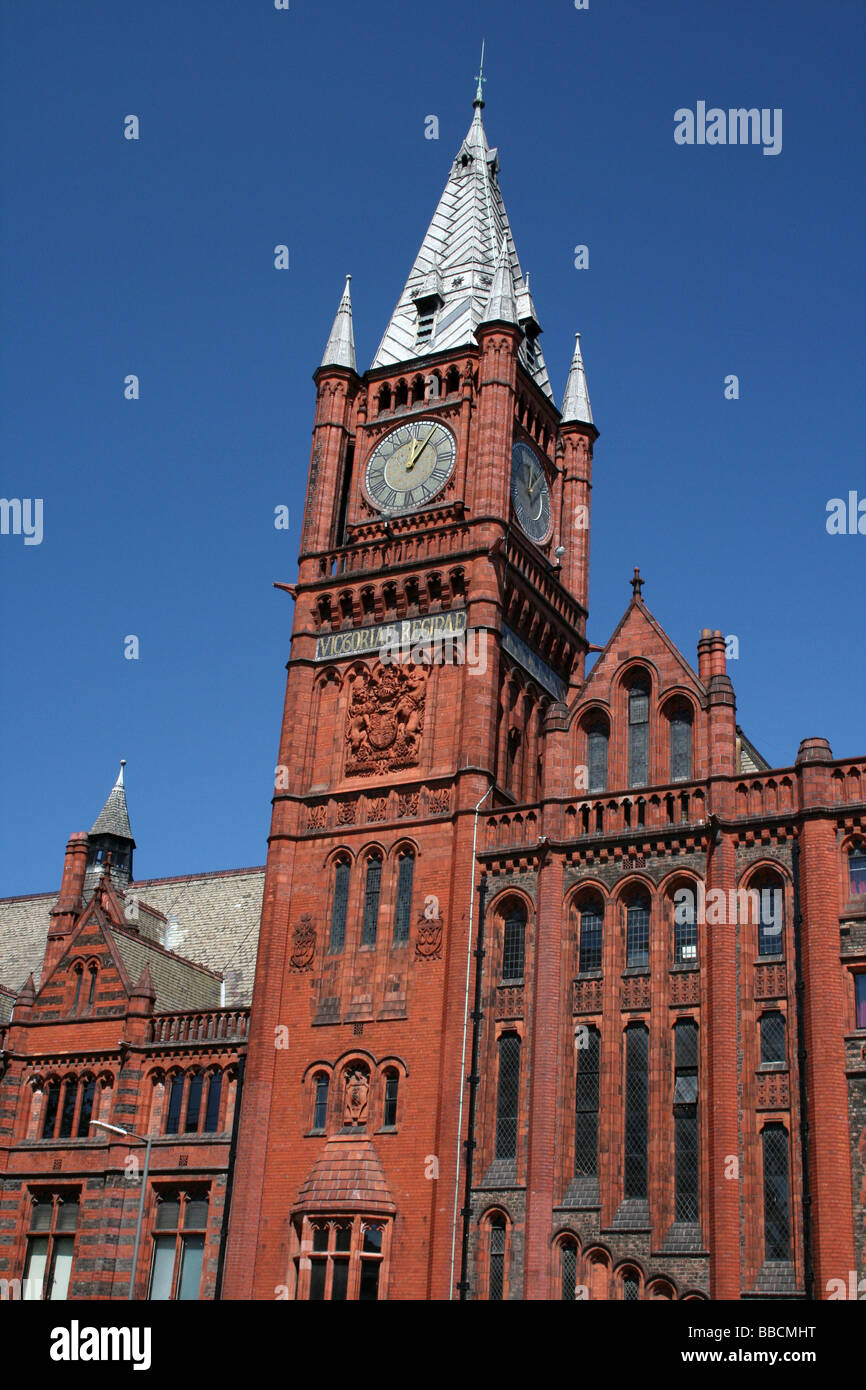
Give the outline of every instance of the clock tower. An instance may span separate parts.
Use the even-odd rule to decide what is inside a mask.
[[[239,1134],[224,1293],[229,1299],[455,1298],[460,1275],[473,1001],[483,810],[525,807],[527,858],[543,856],[542,802],[571,780],[560,729],[564,707],[584,678],[592,449],[596,436],[578,339],[560,411],[552,395],[528,276],[521,269],[499,184],[499,160],[485,138],[479,82],[472,121],[371,367],[358,374],[348,279],[319,369],[286,693],[278,756],[248,1059]]]

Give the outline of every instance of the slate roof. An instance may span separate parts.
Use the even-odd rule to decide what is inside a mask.
[[[121,959],[131,986],[137,984],[145,968],[148,967],[155,992],[155,1012],[166,1012],[219,1007],[221,998],[221,977],[199,964],[195,964],[159,947],[154,943],[135,934],[109,928],[112,941]]]
[[[264,881],[264,867],[138,881],[127,888],[127,919],[131,895],[139,899],[140,942],[156,984],[158,966],[147,951],[148,940],[178,953],[183,962],[196,962],[225,977],[226,1004],[246,1008],[251,1002]],[[39,982],[49,922],[49,913],[57,897],[57,892],[0,899],[0,983],[17,994],[31,972]],[[138,981],[144,961],[140,966],[130,966],[131,983]],[[196,1007],[186,1002],[165,1007]],[[189,977],[190,992],[198,988]],[[166,984],[163,995],[170,993]]]
[[[129,818],[123,776],[124,761],[122,761],[118,778],[90,832],[90,836],[109,835],[128,840],[134,843]]]
[[[473,121],[454,161],[444,189],[402,293],[375,356],[373,367],[389,366],[475,342],[474,330],[484,315],[492,289],[500,249],[505,242],[505,258],[519,314],[535,319],[529,288],[520,265],[497,176],[499,167],[497,151],[488,147],[481,116],[481,102],[476,100]],[[548,397],[553,399],[546,366],[539,346],[531,353],[524,337],[518,356],[525,370]],[[417,340],[418,316],[417,299],[438,294],[441,301],[432,337],[419,344]]]
[[[15,997],[14,993],[0,985],[0,1026],[4,1025],[10,1021]]]

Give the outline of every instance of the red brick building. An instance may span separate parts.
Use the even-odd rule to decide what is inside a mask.
[[[479,99],[429,229],[369,371],[356,369],[348,282],[316,381],[315,417],[264,899],[224,1296],[263,1299],[491,1299],[825,1297],[863,1265],[866,1128],[866,759],[836,761],[824,739],[805,738],[793,766],[772,770],[740,731],[723,635],[704,630],[692,668],[646,607],[637,570],[629,608],[587,675],[586,617],[594,427],[579,340],[560,409],[555,406],[539,341],[539,319],[514,246]]]
[[[692,667],[646,607],[637,570],[624,618],[602,649],[586,637],[594,426],[579,340],[559,409],[547,378],[535,305],[516,252],[478,99],[426,237],[369,371],[357,373],[348,282],[319,370],[298,580],[279,750],[267,869],[136,885],[122,786],[88,835],[70,839],[60,895],[0,903],[5,932],[0,967],[0,1037],[0,1278],[67,1279],[70,1297],[124,1297],[128,1286],[140,1183],[126,1165],[142,1145],[83,1125],[82,1115],[155,1137],[136,1281],[137,1296],[255,1299],[660,1299],[840,1296],[866,1263],[866,758],[836,760],[823,738],[804,738],[793,765],[772,770],[740,729],[722,632],[705,629]],[[240,1056],[247,1050],[235,1159],[231,1136]],[[259,906],[261,926],[249,1022],[247,1008]],[[225,1240],[226,1181],[234,1184]]]

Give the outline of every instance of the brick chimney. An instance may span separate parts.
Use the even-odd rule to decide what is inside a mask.
[[[57,899],[50,913],[50,921],[42,974],[45,979],[62,955],[64,941],[73,928],[83,905],[83,893],[89,844],[87,832],[74,832],[67,841],[61,885]]]

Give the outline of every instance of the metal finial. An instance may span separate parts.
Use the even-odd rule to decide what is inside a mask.
[[[635,566],[633,577],[631,581],[633,590],[633,596],[636,598],[640,598],[643,585],[645,581],[641,578],[639,568]]]
[[[476,94],[473,103],[473,107],[483,107],[485,104],[483,96],[483,83],[487,80],[483,75],[484,52],[485,44],[483,39],[482,44],[481,58],[479,72],[476,76],[477,83]]]

